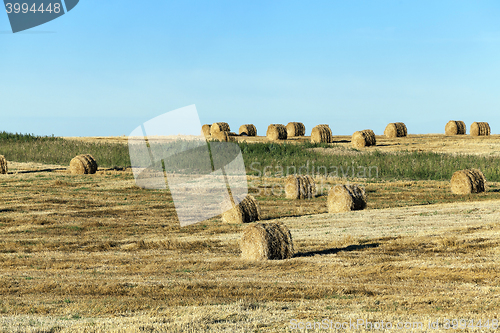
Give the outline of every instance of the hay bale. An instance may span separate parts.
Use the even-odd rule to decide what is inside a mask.
[[[240,242],[241,258],[248,260],[280,260],[292,258],[294,254],[294,247],[291,234],[288,228],[283,223],[257,223],[249,225],[244,231]]]
[[[221,132],[218,132],[212,133],[211,137],[216,140],[223,142],[229,142],[234,141],[234,140],[233,136],[237,136],[236,135],[234,132],[232,136],[230,132],[224,131]]]
[[[464,122],[462,121],[455,121],[451,120],[446,124],[445,129],[445,135],[462,135],[466,134],[466,126]]]
[[[331,143],[332,141],[332,132],[329,126],[329,125],[328,125],[323,124],[315,126],[312,130],[311,135],[311,142],[314,143]]]
[[[303,136],[305,135],[305,127],[303,123],[297,122],[291,122],[286,125],[287,135],[288,137]]]
[[[387,125],[384,131],[384,135],[389,138],[402,137],[408,136],[407,135],[407,129],[405,124],[401,122],[397,122],[395,123],[391,123]]]
[[[207,124],[206,124],[202,126],[202,130],[201,134],[207,138],[208,137],[211,135],[211,125]]]
[[[82,154],[84,155],[79,155],[74,158],[70,161],[70,172],[73,174],[95,174],[98,168],[98,166],[93,156],[89,154]]]
[[[224,202],[221,206],[223,212],[222,215],[222,221],[226,223],[239,223],[237,224],[253,222],[260,220],[260,214],[261,216],[260,208],[255,198],[251,195],[247,195],[238,205],[234,205],[234,203],[229,199]]]
[[[2,155],[0,155],[0,174],[7,174],[8,172],[8,167],[6,158]]]
[[[484,175],[480,170],[476,169],[457,170],[452,176],[451,181],[451,190],[453,194],[465,194],[485,192],[486,188],[486,179]]]
[[[376,140],[375,135],[373,131],[369,129],[361,131],[358,131],[353,134],[351,142],[352,144],[355,148],[359,148],[376,145]]]
[[[473,136],[487,136],[491,134],[491,130],[489,124],[486,122],[475,122],[471,124],[470,131],[470,135]]]
[[[281,140],[286,140],[287,138],[287,131],[285,126],[281,124],[271,124],[270,126],[269,124],[266,134],[267,138],[272,141]]]
[[[213,135],[218,132],[230,132],[230,128],[228,124],[224,122],[217,122],[212,124],[210,130],[210,134]]]
[[[314,179],[308,175],[289,175],[286,180],[285,190],[286,198],[291,199],[299,199],[314,198],[316,193],[316,187]]]
[[[258,135],[257,134],[257,132],[256,127],[252,124],[244,124],[246,125],[241,125],[239,129],[239,135],[254,136]]]
[[[345,212],[355,210],[361,210],[366,208],[366,195],[364,189],[363,189],[357,185],[338,185],[330,189],[327,202],[328,212],[331,213]]]

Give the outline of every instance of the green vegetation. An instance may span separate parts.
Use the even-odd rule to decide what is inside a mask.
[[[108,143],[93,143],[83,142],[55,137],[45,137],[28,134],[14,134],[4,132],[0,134],[0,154],[5,156],[8,161],[25,162],[34,162],[48,164],[69,165],[70,160],[77,155],[86,153],[91,154],[95,157],[98,162],[100,167],[110,167],[119,166],[126,167],[130,166],[130,159],[128,153],[128,147],[122,144]]]
[[[304,174],[309,163],[309,173],[310,175],[314,164],[314,173],[324,174],[326,169],[329,175],[336,174],[340,177],[352,177],[352,170],[353,166],[355,176],[362,176],[366,167],[366,178],[370,178],[369,170],[372,177],[384,180],[449,180],[454,172],[461,169],[474,168],[481,169],[488,181],[500,181],[500,157],[486,157],[467,155],[456,155],[427,152],[414,152],[384,153],[377,151],[366,153],[359,153],[354,149],[338,147],[340,153],[333,155],[327,155],[313,151],[307,148],[332,147],[324,144],[313,144],[309,143],[297,144],[257,143],[252,144],[240,143],[248,175],[263,175],[265,170],[268,176],[279,175],[282,171],[286,176],[288,167],[292,172],[294,167],[298,171],[300,167]],[[378,178],[375,172],[378,168]]]
[[[334,146],[339,153],[332,155],[326,155],[309,149],[333,147],[327,144],[319,144],[305,143],[299,144],[257,143],[238,143],[242,151],[248,175],[259,175],[278,176],[287,174],[287,168],[292,174],[294,170],[311,174],[314,166],[314,173],[326,174],[333,176],[352,178],[354,169],[354,176],[382,180],[449,180],[455,171],[468,168],[477,168],[481,169],[489,181],[500,181],[500,158],[468,155],[456,155],[427,152],[414,152],[384,153],[377,151],[366,153],[360,153],[354,149],[338,146]],[[69,161],[78,154],[89,153],[95,157],[101,167],[130,167],[130,159],[127,145],[116,143],[90,143],[64,139],[55,137],[43,137],[32,135],[13,134],[2,132],[0,136],[0,153],[6,156],[7,160],[21,162],[35,162],[51,164],[69,165]],[[191,163],[194,159],[188,159]]]

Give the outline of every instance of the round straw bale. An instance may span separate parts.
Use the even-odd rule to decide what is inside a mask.
[[[70,161],[70,170],[72,174],[92,174],[96,173],[98,167],[96,162],[92,155],[88,154],[83,154],[85,155],[79,155],[74,158]]]
[[[223,142],[227,142],[234,141],[234,139],[230,133],[230,132],[225,131],[222,131],[213,133],[211,137],[216,140]],[[234,132],[233,134],[235,134]]]
[[[206,124],[202,126],[202,130],[201,134],[206,137],[208,137],[212,134],[210,134],[211,129],[211,125],[207,124]]]
[[[407,129],[405,124],[401,122],[397,122],[395,123],[391,123],[387,125],[384,131],[384,135],[387,137],[392,138],[399,137],[403,137],[407,136]]]
[[[366,206],[366,195],[364,189],[363,189],[357,185],[338,185],[330,189],[327,202],[328,212],[331,213],[345,212],[355,210],[363,210]]]
[[[223,212],[222,215],[222,221],[226,223],[239,223],[237,224],[253,222],[260,220],[260,214],[261,216],[260,208],[255,198],[251,195],[247,195],[238,205],[234,205],[230,200],[226,200],[221,207]]]
[[[305,135],[305,127],[303,123],[297,122],[291,122],[286,125],[287,135],[288,137],[303,136]]]
[[[331,143],[332,141],[332,132],[329,126],[330,125],[325,125],[321,124],[323,125],[318,125],[313,128],[311,132],[311,142],[314,143]]]
[[[257,134],[257,132],[256,127],[252,124],[244,124],[246,125],[241,125],[239,129],[239,135],[254,136],[258,135]]]
[[[266,134],[267,138],[272,141],[281,140],[286,140],[287,138],[287,131],[285,126],[281,124],[271,124],[270,126],[269,124]]]
[[[485,192],[486,188],[486,179],[484,175],[480,170],[476,169],[457,170],[452,176],[451,181],[451,190],[453,194],[465,194]]]
[[[212,124],[210,130],[210,134],[213,135],[218,132],[230,132],[230,128],[228,124],[224,122],[217,122]]]
[[[6,158],[2,155],[0,155],[0,174],[7,174],[8,170],[8,167]]]
[[[358,131],[354,133],[351,140],[352,144],[355,148],[360,148],[368,146],[372,146],[376,145],[376,140],[374,132],[372,130],[368,129],[369,130]]]
[[[491,134],[491,130],[489,124],[486,122],[475,122],[471,124],[470,131],[470,135],[473,136],[487,136]]]
[[[466,126],[464,122],[462,121],[455,121],[451,120],[446,124],[445,129],[445,135],[462,135],[466,134]]]
[[[315,197],[316,188],[314,179],[308,175],[302,176],[304,175],[289,175],[286,180],[285,190],[286,198],[291,199],[304,199],[311,198]]]
[[[246,260],[280,260],[292,258],[294,254],[294,247],[291,234],[288,228],[283,223],[255,223],[246,227],[240,240],[241,257]]]

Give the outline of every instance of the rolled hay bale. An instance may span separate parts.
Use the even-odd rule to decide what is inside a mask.
[[[405,124],[401,122],[397,122],[395,123],[391,123],[387,125],[384,131],[384,135],[389,138],[402,137],[408,136],[407,135],[407,129]]]
[[[291,199],[301,199],[314,198],[316,194],[316,187],[314,179],[308,175],[289,175],[286,180],[285,190],[286,198]]]
[[[451,190],[453,194],[467,194],[485,192],[486,188],[486,179],[483,173],[478,169],[466,169],[457,171],[452,175],[451,182]]]
[[[256,261],[261,260],[280,260],[292,258],[294,254],[294,247],[291,234],[288,228],[283,223],[255,223],[246,227],[240,240],[240,244],[241,256],[243,259]]]
[[[222,215],[222,221],[226,223],[239,223],[237,224],[253,222],[260,220],[260,214],[261,216],[260,208],[255,198],[251,195],[247,195],[238,205],[234,205],[229,199],[224,202],[221,206],[223,212]]]
[[[303,123],[297,122],[291,122],[286,125],[287,135],[288,137],[303,136],[305,135],[305,127]]]
[[[470,135],[473,136],[487,136],[491,134],[491,130],[489,124],[486,122],[474,122],[471,124],[470,131]]]
[[[216,140],[223,142],[227,142],[234,141],[234,140],[233,136],[237,136],[236,135],[234,132],[232,136],[230,132],[224,131],[221,132],[218,132],[212,133],[211,137]]]
[[[373,130],[367,129],[368,130],[358,131],[353,134],[351,142],[352,144],[355,148],[359,148],[376,145],[376,139]]]
[[[212,124],[210,130],[210,134],[213,135],[218,132],[230,132],[230,129],[229,124],[228,124],[224,122],[217,122]]]
[[[330,189],[327,202],[328,212],[331,213],[346,212],[354,210],[361,210],[366,208],[366,195],[364,189],[363,189],[357,185],[338,185]]]
[[[8,172],[8,167],[6,158],[2,155],[0,155],[0,174],[7,174]]]
[[[211,125],[207,124],[206,124],[202,126],[202,130],[201,134],[206,137],[209,137],[211,134]]]
[[[329,126],[329,125],[322,124],[314,127],[311,132],[311,142],[314,143],[331,143],[332,141],[332,132]]]
[[[241,125],[239,129],[239,135],[254,136],[258,135],[257,134],[257,130],[256,127],[252,124],[244,124],[246,125]]]
[[[462,121],[456,121],[450,120],[445,126],[445,135],[462,135],[466,134],[466,124]]]
[[[98,168],[98,166],[93,156],[89,154],[82,154],[84,155],[79,155],[74,158],[70,161],[70,172],[73,174],[95,174]]]
[[[281,124],[271,124],[270,126],[269,124],[266,134],[267,138],[272,141],[281,140],[286,140],[287,138],[287,131],[285,126]]]

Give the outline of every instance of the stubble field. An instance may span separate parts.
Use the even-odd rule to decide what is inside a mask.
[[[240,259],[238,241],[244,225],[222,224],[220,217],[180,229],[171,197],[166,191],[142,189],[136,186],[130,168],[101,168],[95,175],[77,176],[69,174],[65,165],[9,162],[9,174],[0,176],[0,331],[9,332],[293,332],[294,324],[327,320],[323,323],[362,321],[400,323],[439,322],[442,331],[446,319],[474,320],[474,326],[460,331],[485,331],[476,324],[497,319],[500,299],[499,234],[500,182],[490,181],[486,193],[475,195],[451,195],[448,180],[341,177],[333,178],[316,177],[321,195],[309,200],[286,200],[280,189],[285,181],[274,173],[248,176],[250,192],[260,203],[264,222],[282,221],[290,228],[297,252],[294,258],[282,261],[248,262]],[[349,149],[348,137],[336,137],[332,146],[310,148],[335,164],[340,157],[349,159],[378,150],[382,153],[411,152],[436,152],[450,155],[465,154],[498,158],[500,137],[479,138],[421,135],[390,140],[377,137],[378,147],[360,151]],[[363,184],[368,194],[368,206],[365,211],[327,214],[326,196],[329,186],[347,182]],[[93,142],[110,139],[86,139]]]

